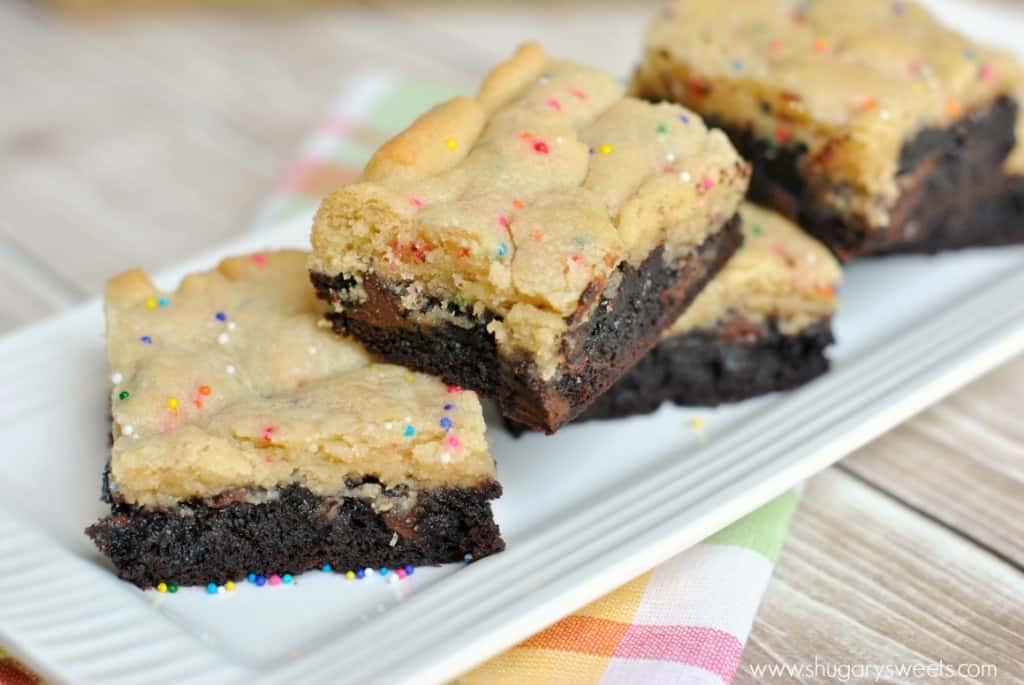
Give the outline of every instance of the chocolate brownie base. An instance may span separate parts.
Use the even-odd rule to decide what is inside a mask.
[[[202,585],[240,579],[249,574],[298,573],[331,564],[336,569],[430,565],[484,557],[505,549],[488,502],[501,494],[501,485],[492,481],[475,488],[441,488],[420,492],[410,511],[375,511],[370,502],[359,498],[333,498],[317,496],[298,484],[282,488],[273,499],[257,504],[237,500],[220,506],[190,500],[171,510],[148,511],[123,504],[113,504],[112,514],[86,529],[86,533],[113,563],[120,577],[146,589],[164,581],[185,585]]]
[[[904,192],[892,210],[889,226],[872,228],[865,218],[841,216],[833,207],[810,192],[799,172],[798,161],[808,151],[804,145],[783,145],[753,136],[750,130],[726,125],[708,116],[708,124],[725,130],[741,154],[755,164],[748,199],[780,211],[830,247],[842,259],[874,254],[905,253],[931,253],[974,246],[999,245],[1024,242],[1024,176],[1006,176],[1001,167],[1015,144],[1015,121],[1018,105],[1012,98],[1002,97],[987,108],[967,115],[947,129],[925,129],[902,146],[899,176]]]
[[[720,331],[696,331],[671,337],[661,342],[579,417],[577,421],[621,417],[652,412],[667,401],[684,406],[714,406],[800,386],[825,372],[830,365],[823,351],[834,341],[828,321],[811,326],[794,335],[784,335],[772,325],[753,339],[724,339]]]
[[[655,251],[638,267],[621,265],[621,284],[610,297],[592,286],[583,294],[578,311],[591,312],[585,321],[568,320],[570,331],[563,342],[564,358],[553,381],[541,380],[533,360],[500,355],[494,336],[485,328],[492,317],[484,316],[468,329],[448,322],[426,325],[413,321],[402,307],[400,296],[378,279],[369,276],[362,284],[367,294],[365,301],[327,315],[336,332],[354,337],[385,360],[442,377],[451,384],[465,387],[496,400],[505,417],[550,434],[580,413],[658,341],[662,332],[676,320],[743,241],[738,214],[682,262],[665,263],[662,247]],[[312,280],[321,298],[334,302],[353,284],[345,277],[311,273]],[[592,310],[590,306],[595,298],[601,298]]]
[[[714,407],[724,403],[736,402],[777,391],[790,390],[806,383],[827,371],[830,365],[824,350],[834,341],[829,321],[823,321],[792,335],[781,334],[774,325],[760,331],[756,336],[737,337],[721,330],[711,331],[705,330],[682,334],[665,339],[639,361],[603,395],[576,418],[576,422],[600,419],[620,418],[653,412],[666,401],[679,405]],[[520,435],[530,429],[506,420],[506,428],[514,435]]]

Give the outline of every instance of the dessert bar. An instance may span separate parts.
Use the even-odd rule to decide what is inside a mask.
[[[1024,123],[1017,96],[1023,84],[1020,66],[1008,55],[978,45],[941,24],[916,3],[885,0],[813,0],[736,0],[727,6],[706,0],[677,0],[669,4],[648,30],[645,55],[631,87],[639,97],[683,103],[726,131],[743,156],[755,164],[749,199],[782,211],[844,258],[883,253],[923,252],[1024,241],[1024,145],[1019,139]]]
[[[713,406],[799,386],[829,369],[825,349],[833,341],[830,320],[838,305],[836,290],[842,275],[835,257],[822,245],[776,213],[745,203],[741,209],[745,238],[741,248],[652,351],[646,355],[582,415],[581,419],[620,417],[653,411],[665,400],[686,406]]]
[[[609,74],[573,62],[549,58],[537,44],[526,44],[488,75],[475,98],[460,97],[436,107],[382,147],[372,158],[358,183],[337,190],[324,199],[314,224],[311,274],[319,294],[332,305],[328,316],[338,333],[353,336],[387,360],[431,373],[495,399],[505,417],[550,433],[580,413],[655,343],[741,243],[737,208],[748,186],[749,169],[722,132],[707,128],[698,116],[675,104],[653,104],[624,95],[621,83]]]
[[[215,270],[188,276],[175,293],[161,293],[142,271],[129,271],[110,280],[106,293],[107,341],[111,375],[112,448],[103,489],[112,511],[86,531],[123,578],[146,588],[162,582],[186,585],[235,581],[249,574],[296,573],[330,564],[335,569],[433,564],[483,557],[504,548],[489,503],[501,494],[476,394],[447,386],[436,378],[372,360],[357,342],[338,336],[323,326],[324,307],[309,285],[306,252],[286,251],[227,259]]]

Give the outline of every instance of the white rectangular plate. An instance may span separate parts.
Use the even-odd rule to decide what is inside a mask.
[[[141,591],[118,580],[81,531],[105,511],[97,496],[108,447],[107,381],[101,303],[94,301],[0,341],[0,428],[6,444],[0,459],[0,641],[56,682],[127,682],[295,683],[432,682],[452,677],[727,525],[1024,348],[1024,250],[1016,248],[860,262],[847,269],[832,372],[802,389],[715,410],[687,411],[667,406],[652,416],[568,427],[552,438],[533,434],[515,441],[499,428],[490,433],[505,493],[494,509],[508,544],[508,551],[469,566],[421,569],[405,581],[377,576],[353,583],[336,574],[306,573],[290,586],[257,588],[243,583],[234,593],[212,596],[191,587],[173,595]],[[267,236],[245,240],[162,275],[160,285],[170,288],[188,271],[211,267],[221,256],[283,245],[305,246],[309,222],[306,218]],[[692,417],[704,418],[707,443],[690,427]]]

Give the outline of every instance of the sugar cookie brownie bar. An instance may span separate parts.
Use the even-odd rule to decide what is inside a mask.
[[[779,214],[745,203],[740,209],[745,233],[744,244],[653,350],[647,354],[582,415],[581,419],[620,417],[652,411],[665,401],[687,406],[713,406],[799,386],[829,369],[824,349],[833,342],[830,320],[838,305],[836,289],[841,279],[840,265],[830,251]]]
[[[677,0],[669,4],[649,28],[643,60],[631,88],[640,97],[684,103],[727,132],[743,156],[755,163],[750,198],[786,213],[844,258],[891,252],[930,252],[979,245],[1003,244],[1024,241],[1024,121],[1017,97],[1021,90],[1021,66],[1005,54],[979,46],[938,23],[926,10],[911,2],[827,0],[736,0],[722,13],[720,3],[703,0]]]
[[[86,531],[123,578],[146,588],[162,582],[184,585],[236,580],[250,574],[295,573],[329,564],[336,569],[433,564],[486,556],[504,548],[488,502],[501,494],[478,400],[473,392],[447,387],[437,378],[374,362],[357,342],[337,336],[322,325],[324,308],[309,285],[306,252],[278,252],[227,259],[215,270],[188,276],[175,293],[161,293],[142,271],[129,271],[110,280],[106,293],[108,359],[112,369],[112,449],[103,488],[112,512]]]
[[[486,77],[475,99],[459,97],[427,113],[374,154],[358,183],[336,190],[323,201],[313,227],[312,277],[320,296],[331,303],[330,321],[338,332],[356,337],[385,359],[444,377],[447,381],[496,399],[504,416],[549,433],[573,418],[651,347],[742,241],[736,211],[748,185],[749,169],[722,132],[707,128],[696,115],[674,104],[652,104],[623,95],[622,85],[609,74],[571,62],[549,58],[539,46],[528,43]]]

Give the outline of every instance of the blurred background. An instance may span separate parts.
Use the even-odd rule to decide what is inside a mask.
[[[134,264],[150,270],[192,256],[247,229],[310,132],[319,125],[352,77],[373,70],[393,71],[403,78],[470,90],[490,66],[527,38],[540,38],[553,52],[581,57],[624,75],[639,55],[644,26],[660,4],[654,0],[630,2],[408,2],[385,0],[311,4],[266,0],[213,2],[164,0],[3,0],[0,4],[0,212],[0,286],[13,296],[0,298],[0,332],[34,320],[99,290],[108,275]]]

